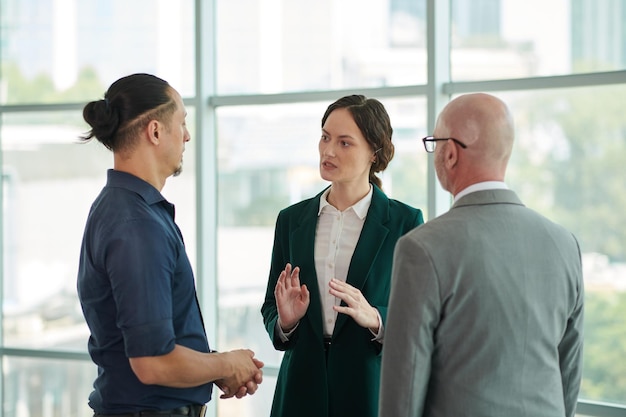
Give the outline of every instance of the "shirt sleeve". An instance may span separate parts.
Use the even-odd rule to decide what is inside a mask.
[[[379,323],[379,328],[378,332],[374,332],[370,329],[369,329],[372,334],[374,337],[371,341],[376,341],[382,344],[383,343],[384,335],[384,327],[382,318],[380,313],[378,309],[376,307],[375,310],[378,317]]]
[[[116,304],[116,315],[115,320],[123,335],[126,354],[129,357],[156,356],[170,353],[175,347],[175,334],[172,321],[172,278],[175,270],[178,253],[177,243],[156,221],[141,219],[129,221],[121,225],[116,238],[112,240],[107,249],[106,266]]]
[[[276,320],[275,331],[276,329],[276,334],[278,335],[282,342],[286,342],[289,341],[289,337],[294,333],[297,328],[299,324],[299,322],[288,332],[284,332],[280,326],[278,320]]]

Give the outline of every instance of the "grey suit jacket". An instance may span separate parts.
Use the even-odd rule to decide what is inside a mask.
[[[463,197],[445,214],[416,228],[400,239],[395,249],[391,290],[383,355],[380,404],[380,417],[426,416],[430,417],[453,416],[535,417],[574,416],[582,371],[583,281],[579,245],[572,234],[523,205],[513,191],[500,189],[474,192]]]

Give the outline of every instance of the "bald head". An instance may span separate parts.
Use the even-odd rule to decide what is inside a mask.
[[[495,96],[482,93],[464,95],[456,98],[447,104],[439,115],[433,135],[439,138],[454,138],[468,146],[464,149],[450,141],[437,145],[436,155],[437,174],[444,188],[454,194],[474,183],[485,181],[503,181],[508,161],[512,150],[514,135],[513,119],[506,104]]]

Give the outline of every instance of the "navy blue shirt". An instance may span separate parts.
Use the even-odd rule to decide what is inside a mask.
[[[88,344],[89,355],[98,367],[98,375],[94,383],[94,389],[89,398],[89,404],[97,413],[116,414],[152,409],[165,410],[189,404],[204,404],[211,399],[212,383],[192,388],[172,388],[141,383],[130,367],[129,357],[155,356],[167,354],[178,344],[197,351],[208,352],[209,347],[196,297],[194,278],[181,233],[174,220],[174,206],[165,200],[158,190],[148,183],[130,174],[109,169],[107,183],[92,205],[85,229],[81,251],[77,287],[84,315],[91,332]]]

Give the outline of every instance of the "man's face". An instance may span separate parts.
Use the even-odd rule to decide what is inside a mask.
[[[172,90],[172,97],[176,103],[176,108],[164,130],[165,134],[163,138],[164,153],[163,151],[164,168],[168,171],[169,175],[177,176],[182,172],[183,156],[186,142],[190,141],[190,136],[186,124],[186,111],[180,95],[174,90]]]
[[[441,141],[436,143],[434,155],[434,164],[438,180],[444,190],[449,191],[448,184],[448,177],[445,165],[445,151],[447,146],[449,146],[448,141]],[[444,138],[450,137],[449,132],[441,122],[441,119],[439,119],[433,132],[433,137]]]

